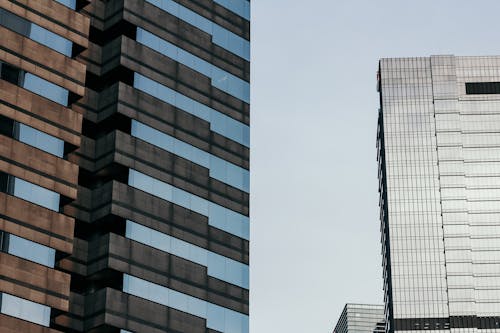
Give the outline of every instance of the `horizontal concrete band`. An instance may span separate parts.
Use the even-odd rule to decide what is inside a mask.
[[[241,214],[248,215],[249,209],[249,194],[215,179],[210,177],[208,169],[188,160],[141,140],[119,131],[115,131],[96,141],[85,139],[82,148],[69,157],[70,161],[78,161],[83,169],[92,173],[98,172],[113,167],[116,163],[128,168],[133,168],[195,195],[218,204]]]
[[[249,260],[249,242],[243,239],[212,227],[208,225],[208,218],[119,182],[113,181],[93,191],[80,187],[78,200],[65,207],[65,213],[74,216],[84,223],[92,223],[103,219],[112,214],[125,219],[129,219],[141,224],[232,259],[248,264]]]
[[[70,275],[38,264],[6,253],[0,253],[0,292],[3,292],[42,304],[64,311],[68,311],[69,307],[69,297]]]
[[[0,80],[0,114],[37,129],[71,144],[79,147],[81,139],[80,139],[82,119],[82,115],[72,110],[15,85],[4,80]]]
[[[88,90],[81,102],[77,102],[73,107],[79,109],[86,115],[86,119],[97,124],[107,121],[118,115],[123,115],[129,118],[134,119],[185,142],[191,145],[243,168],[249,169],[249,148],[242,145],[210,130],[210,124],[206,121],[177,108],[150,95],[136,89],[120,81],[99,93]]]
[[[109,288],[105,288],[84,296],[72,292],[70,299],[71,307],[69,316],[61,316],[56,319],[56,323],[65,323],[65,325],[77,330],[86,332],[103,325],[107,325],[124,329],[136,332],[161,333],[167,332],[180,333],[188,332],[193,333],[206,333],[206,324],[204,319],[134,296]]]
[[[0,0],[0,7],[41,26],[73,42],[86,48],[88,45],[88,35],[90,23],[90,19],[79,13],[63,5],[51,0]]]
[[[243,101],[211,85],[211,79],[186,66],[143,45],[125,36],[121,36],[102,47],[93,44],[77,58],[88,64],[87,70],[97,76],[103,76],[107,74],[121,66],[148,77],[197,101],[246,124],[249,124],[249,105]]]

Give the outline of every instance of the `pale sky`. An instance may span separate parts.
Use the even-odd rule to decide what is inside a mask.
[[[251,254],[251,333],[331,333],[345,302],[383,303],[375,141],[378,100],[376,89],[376,74],[379,57],[427,56],[439,54],[470,55],[500,55],[500,0],[492,0],[252,0],[252,33]]]

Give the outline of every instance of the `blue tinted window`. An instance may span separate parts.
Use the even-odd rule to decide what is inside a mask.
[[[72,51],[72,42],[42,27],[32,23],[31,27],[31,31],[28,37],[44,45],[69,57],[71,57]]]
[[[40,26],[34,23],[3,9],[0,9],[0,25],[1,25],[22,35],[29,38],[54,50],[70,57],[72,53],[72,42]]]
[[[128,184],[136,188],[154,195],[183,207],[194,211],[200,214],[207,216],[209,225],[220,229],[237,236],[249,240],[249,219],[248,217],[233,211],[202,198],[196,196],[190,193],[139,172],[133,169],[129,169],[129,177]],[[192,201],[204,204],[193,205]]]
[[[208,275],[247,289],[249,288],[249,266],[242,263],[223,256],[192,244],[131,221],[127,221],[126,228],[126,237],[147,245],[207,267],[207,271]]]
[[[207,327],[225,333],[249,333],[248,316],[244,314],[228,309],[171,289],[166,287],[149,282],[124,273],[123,287],[123,291],[130,294],[191,314],[206,319]]]
[[[76,7],[76,0],[54,0],[72,9],[75,9]]]
[[[249,41],[235,34],[213,22],[191,10],[183,6],[172,0],[145,0],[156,6],[190,24],[211,35],[213,43],[243,58],[248,61],[250,60],[250,45]],[[243,13],[246,9],[244,5],[241,9]],[[240,5],[230,6],[236,9]],[[248,15],[250,8],[248,4]],[[224,1],[226,4],[228,1]]]
[[[13,255],[53,268],[55,260],[55,250],[48,247],[31,241],[17,236],[9,233],[8,251],[7,252]]]
[[[67,106],[69,92],[65,89],[41,78],[30,73],[26,73],[25,75],[23,87],[24,88],[34,93],[47,98],[64,106]]]
[[[215,0],[213,1],[224,7],[244,18],[247,20],[250,20],[250,2],[246,0]]]
[[[196,56],[176,46],[141,28],[137,28],[137,41],[173,59],[210,78],[213,86],[247,103],[250,103],[250,84],[247,82],[227,72]]]
[[[15,196],[33,203],[47,208],[55,211],[59,211],[59,204],[60,196],[58,193],[51,191],[47,189],[34,184],[28,182],[19,178],[14,178],[14,196]]]
[[[171,89],[162,85],[159,83],[137,73],[134,73],[134,87],[159,99],[210,123],[210,129],[215,132],[248,147],[250,146],[250,131],[248,126],[228,116]]]
[[[173,137],[134,120],[132,120],[132,135],[159,147],[209,169],[209,176],[248,193],[249,191],[249,171],[199,149]]]
[[[48,327],[50,324],[50,316],[51,308],[47,306],[8,294],[2,292],[1,297],[1,313],[31,322]]]
[[[21,123],[19,125],[19,141],[23,142],[27,144],[35,147],[52,154],[62,158],[64,153],[64,141],[28,126]]]

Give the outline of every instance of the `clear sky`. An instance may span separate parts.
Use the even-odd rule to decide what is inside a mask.
[[[426,56],[440,54],[469,55],[500,55],[500,0],[493,0],[252,0],[252,124],[251,187],[251,333],[331,333],[345,302],[382,303],[382,286],[375,140],[378,99],[376,88],[376,74],[379,57]]]

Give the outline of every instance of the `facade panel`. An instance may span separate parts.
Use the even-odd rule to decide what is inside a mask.
[[[428,58],[410,58],[384,59],[380,60],[379,85],[381,107],[379,112],[378,147],[385,299],[388,331],[437,330],[470,331],[480,329],[499,329],[500,301],[496,294],[499,276],[493,265],[500,259],[496,245],[500,228],[497,211],[498,201],[496,190],[500,171],[497,161],[499,119],[498,92],[495,85],[500,79],[498,72],[500,57],[471,57],[433,56]]]

